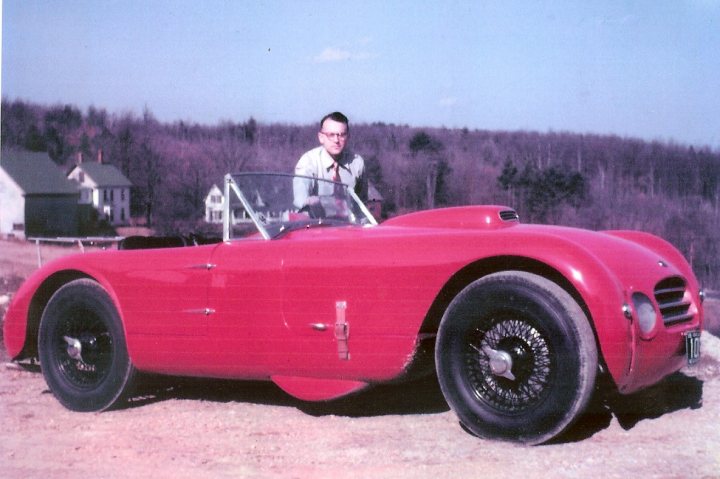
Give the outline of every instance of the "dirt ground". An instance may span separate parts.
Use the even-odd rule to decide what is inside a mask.
[[[699,363],[638,394],[595,402],[569,433],[551,445],[525,447],[479,439],[465,432],[445,403],[433,379],[408,385],[379,387],[361,395],[326,406],[310,406],[290,398],[270,383],[152,378],[145,378],[141,392],[126,408],[102,413],[73,413],[63,408],[51,395],[37,367],[8,364],[5,352],[0,349],[0,477],[69,479],[79,477],[123,478],[127,477],[220,478],[458,478],[462,477],[657,478],[720,478],[720,339],[706,331],[702,338],[703,357]],[[23,276],[36,267],[36,253],[25,245],[0,241],[0,278]],[[720,300],[706,301],[708,324],[717,335],[720,322]],[[45,250],[47,256],[68,254],[67,248]]]

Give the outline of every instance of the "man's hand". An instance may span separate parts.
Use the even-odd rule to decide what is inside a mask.
[[[298,211],[307,213],[310,217],[314,219],[325,218],[326,214],[324,207],[322,205],[318,196],[309,196],[305,206]]]

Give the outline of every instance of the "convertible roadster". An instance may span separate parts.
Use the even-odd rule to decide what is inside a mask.
[[[504,206],[471,206],[422,211],[392,218],[379,225],[355,194],[340,184],[282,174],[242,174],[225,176],[222,237],[128,237],[114,250],[72,255],[47,264],[28,279],[14,297],[4,323],[4,342],[13,360],[37,357],[48,386],[63,405],[74,411],[101,411],[127,400],[138,372],[272,381],[289,394],[306,401],[328,401],[383,383],[401,381],[436,373],[444,397],[467,430],[481,437],[531,444],[543,443],[563,432],[584,410],[600,378],[605,377],[623,395],[644,388],[698,359],[703,294],[688,263],[674,247],[656,236],[636,231],[589,231],[564,227],[521,224],[515,211]]]

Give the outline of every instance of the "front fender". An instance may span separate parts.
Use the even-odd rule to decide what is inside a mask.
[[[682,367],[684,363],[684,333],[702,327],[703,314],[697,280],[687,262],[677,249],[661,238],[643,232],[606,232],[594,237],[587,237],[580,241],[565,242],[566,251],[555,259],[550,254],[543,259],[555,267],[576,289],[586,304],[591,316],[600,348],[610,374],[621,392],[629,393],[651,384]],[[654,299],[656,286],[670,277],[682,277],[686,282],[687,291],[691,298],[690,310],[695,316],[692,320],[668,326],[661,324],[648,334],[641,335],[637,322],[637,313],[633,308],[632,295],[637,292]],[[630,306],[626,314],[623,310],[624,304]]]
[[[607,265],[591,252],[575,243],[567,242],[560,252],[556,249],[537,252],[533,255],[533,259],[550,267],[563,277],[566,283],[565,287],[572,286],[589,315],[588,319],[595,333],[601,355],[610,375],[617,385],[621,385],[628,380],[632,362],[634,337],[631,323],[623,316],[623,305],[628,302],[628,294],[619,278]]]

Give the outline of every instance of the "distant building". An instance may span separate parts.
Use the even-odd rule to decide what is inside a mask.
[[[77,186],[66,178],[62,171],[51,159],[47,153],[38,153],[23,151],[3,150],[0,154],[0,235],[23,238],[32,237],[77,236],[79,231],[79,194]]]
[[[223,219],[224,197],[223,193],[217,185],[214,183],[205,199],[205,222],[210,223],[222,223]]]
[[[106,220],[113,226],[127,225],[130,220],[130,194],[132,183],[115,166],[103,163],[102,156],[102,151],[99,151],[97,161],[83,161],[82,155],[78,155],[78,162],[68,174],[68,178],[75,181],[80,186],[80,204],[91,204],[98,212],[100,219]]]
[[[213,224],[223,224],[224,215],[224,194],[216,184],[213,185],[204,200],[205,206],[205,222]],[[242,207],[236,207],[231,212],[231,222],[233,225],[241,223],[247,223],[252,221],[245,211]]]

